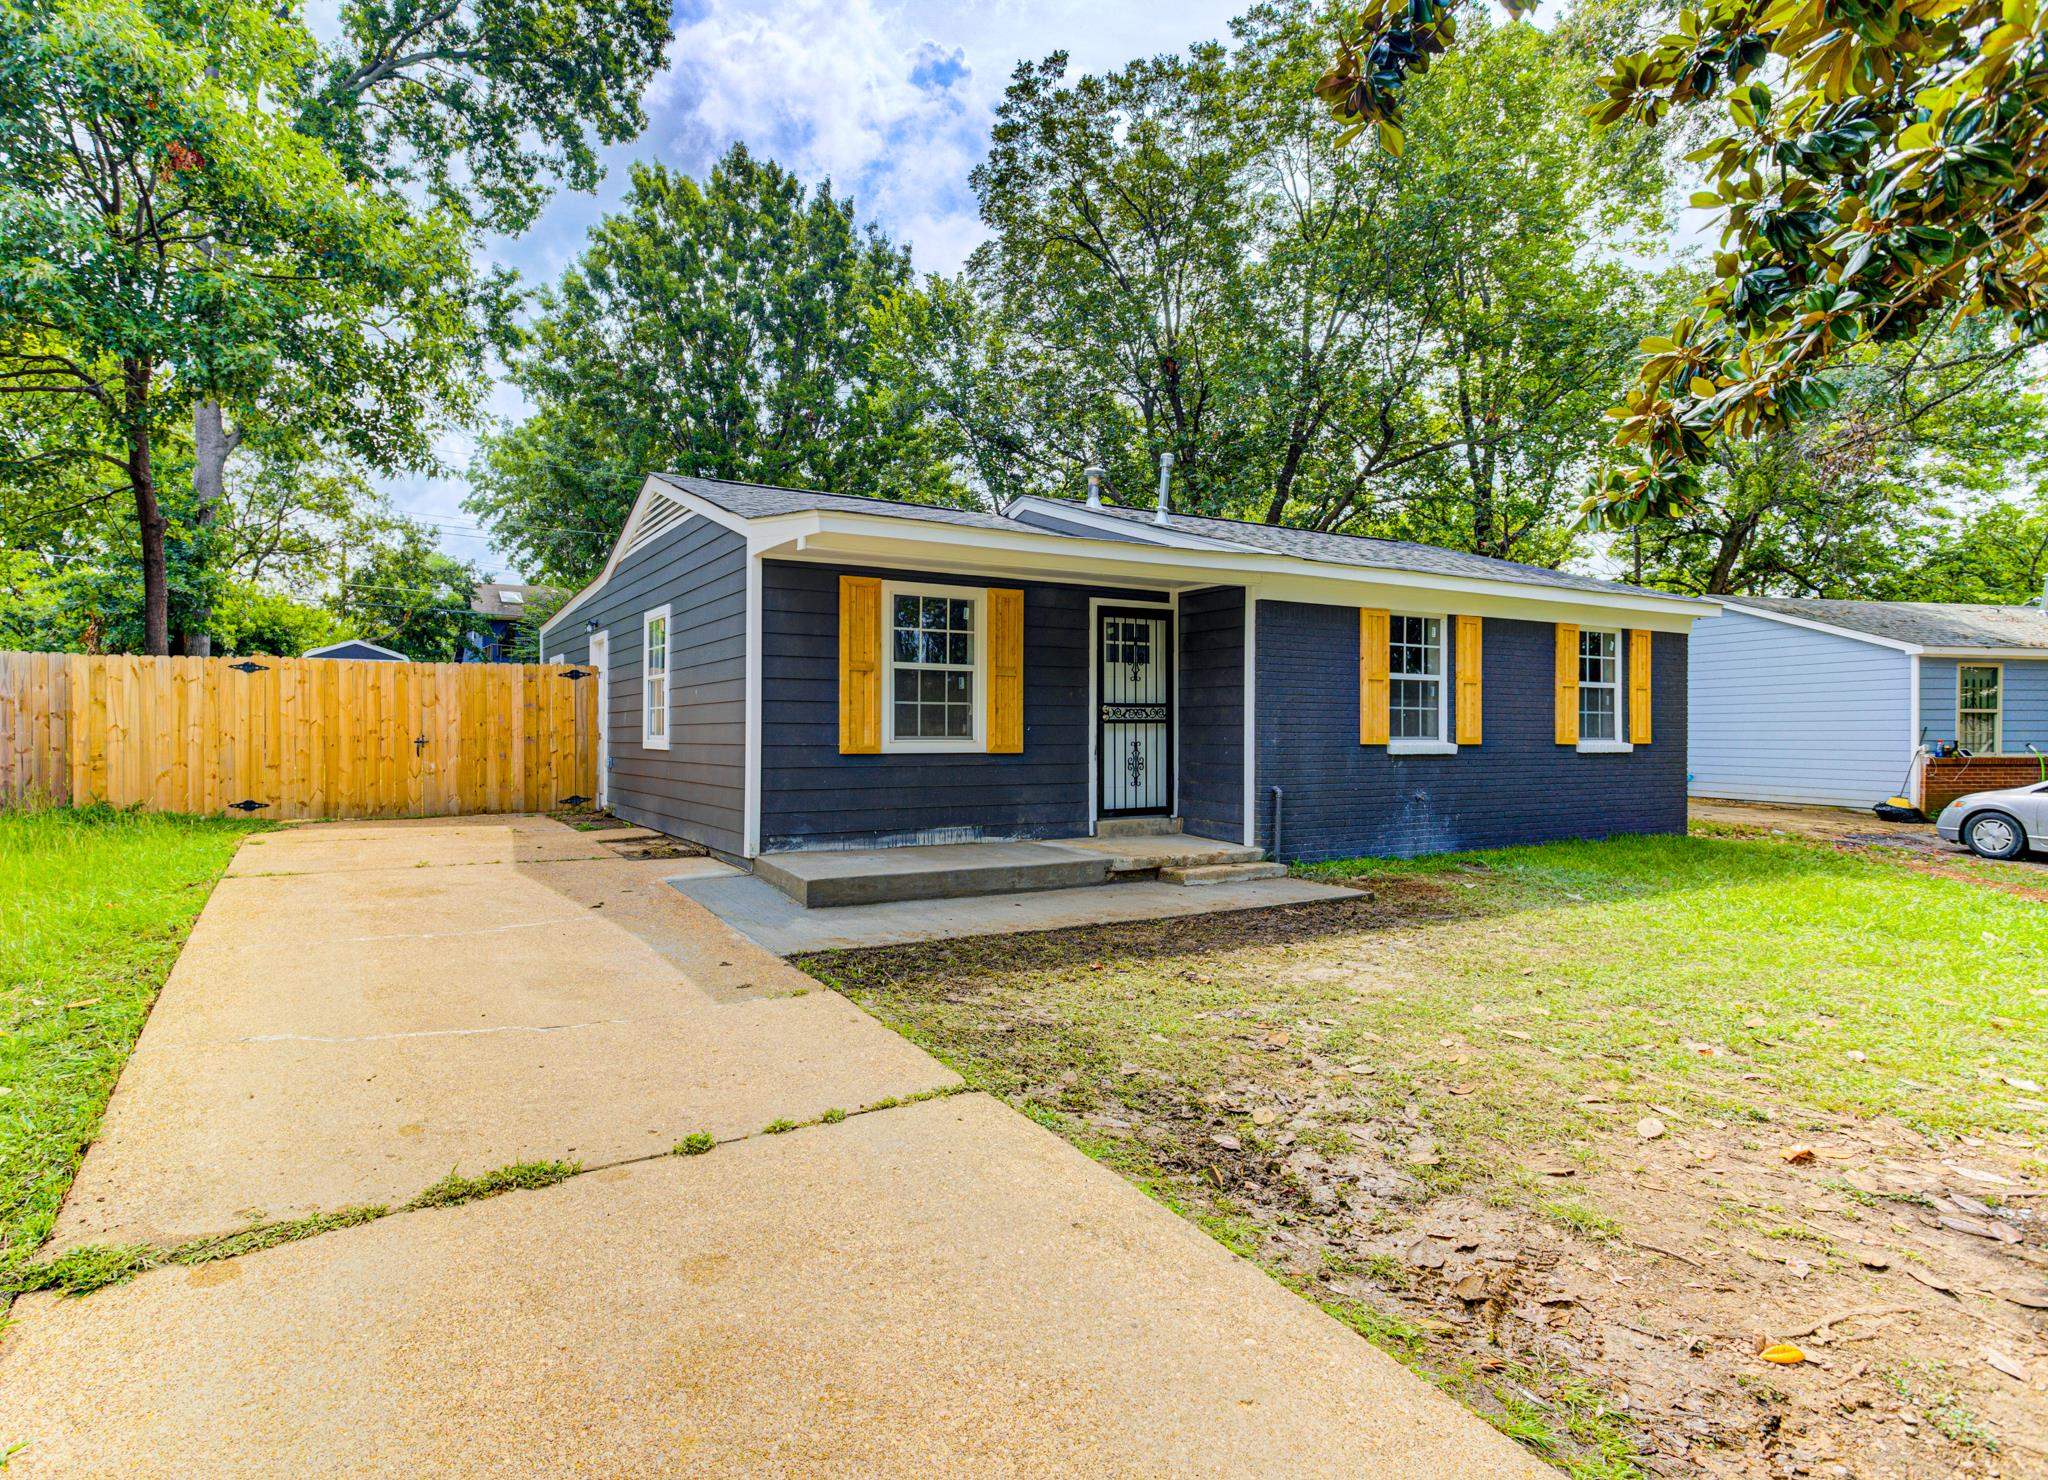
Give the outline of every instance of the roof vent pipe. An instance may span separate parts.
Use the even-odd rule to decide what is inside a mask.
[[[1153,522],[1158,525],[1166,525],[1169,521],[1169,496],[1171,472],[1175,460],[1172,451],[1160,453],[1159,464],[1159,478],[1155,512]]]
[[[1085,469],[1087,488],[1086,506],[1090,508],[1102,508],[1101,483],[1106,471],[1098,466],[1090,466]]]

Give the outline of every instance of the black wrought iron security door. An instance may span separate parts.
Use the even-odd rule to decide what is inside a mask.
[[[1164,614],[1124,609],[1100,610],[1097,649],[1098,743],[1098,815],[1105,816],[1164,814],[1170,810],[1172,761],[1172,676],[1170,619]]]

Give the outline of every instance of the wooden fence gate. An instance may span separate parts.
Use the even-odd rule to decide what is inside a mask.
[[[159,811],[289,818],[387,817],[544,810],[588,800],[596,792],[598,679],[587,668],[560,664],[436,664],[328,659],[132,657],[0,652],[0,803],[98,801]]]

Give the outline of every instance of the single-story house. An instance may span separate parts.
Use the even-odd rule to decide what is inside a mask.
[[[518,627],[536,604],[549,600],[558,594],[554,588],[528,584],[489,581],[477,583],[472,595],[469,609],[483,620],[458,660],[473,662],[501,662],[513,660]]]
[[[2029,745],[2048,751],[2048,612],[2039,607],[1750,597],[1723,597],[1723,612],[1693,629],[1690,682],[1691,792],[1698,796],[1865,807],[1904,794],[1930,813],[1964,792],[2021,784],[2044,774]]]
[[[411,661],[407,655],[387,647],[360,639],[349,639],[305,651],[302,656],[309,658],[407,662]]]
[[[1434,547],[1042,497],[1019,498],[997,514],[662,474],[649,476],[600,575],[542,626],[542,657],[595,667],[604,683],[602,801],[615,814],[745,860],[773,851],[1092,835],[1103,818],[1166,817],[1202,838],[1260,846],[1284,861],[1421,852],[1685,828],[1687,632],[1714,604]]]

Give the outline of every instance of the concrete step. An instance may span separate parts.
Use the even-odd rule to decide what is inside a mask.
[[[1288,872],[1287,865],[1276,862],[1238,862],[1232,863],[1196,865],[1187,867],[1165,866],[1159,869],[1159,878],[1164,882],[1188,886],[1233,883],[1285,877]]]
[[[1175,835],[1150,838],[1113,840],[1101,845],[1108,854],[1112,873],[1119,877],[1150,874],[1169,868],[1188,868],[1258,862],[1265,858],[1264,850],[1255,846],[1228,843],[1190,836]]]
[[[1178,817],[1130,817],[1097,819],[1095,837],[1106,839],[1172,835],[1182,833],[1182,819]]]
[[[787,852],[763,855],[754,861],[754,873],[808,909],[986,895],[1097,885],[1108,881],[1110,858],[1051,844],[1027,842],[981,842],[855,850]]]

